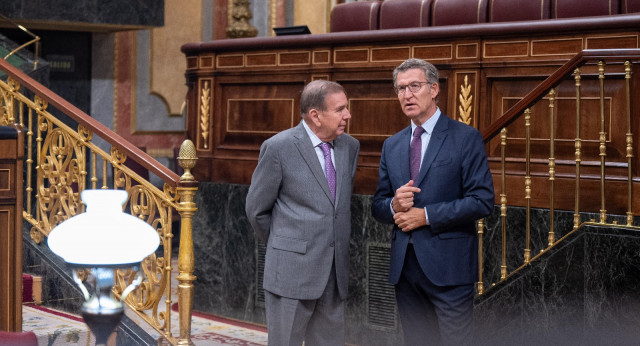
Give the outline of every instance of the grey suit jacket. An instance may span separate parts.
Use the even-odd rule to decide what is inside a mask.
[[[284,297],[303,300],[319,298],[326,286],[334,260],[340,297],[345,299],[347,295],[349,268],[350,211],[352,188],[359,150],[359,142],[345,133],[334,140],[334,151],[337,183],[335,203],[332,198],[327,181],[311,141],[302,123],[295,127],[284,131],[264,141],[261,147],[258,164],[253,174],[246,202],[246,213],[257,237],[267,243],[263,285],[265,290]]]

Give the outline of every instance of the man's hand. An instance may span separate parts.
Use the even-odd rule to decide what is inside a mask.
[[[396,213],[394,216],[394,221],[403,232],[407,232],[426,225],[426,217],[424,208],[417,208],[413,207],[408,210],[409,211]]]
[[[415,183],[411,179],[408,183],[398,188],[392,201],[392,207],[395,213],[404,212],[408,211],[414,204],[414,193],[418,193],[421,191],[420,188],[412,186]]]

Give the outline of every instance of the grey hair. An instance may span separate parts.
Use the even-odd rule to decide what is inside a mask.
[[[397,87],[397,77],[398,73],[406,71],[412,69],[421,69],[424,73],[428,83],[433,84],[438,83],[439,79],[439,73],[436,67],[432,64],[424,60],[415,58],[411,58],[406,60],[394,69],[393,74],[393,81],[394,87]]]
[[[325,100],[327,95],[337,93],[343,93],[346,95],[345,89],[339,84],[333,81],[321,80],[316,80],[307,84],[302,91],[300,102],[300,110],[301,116],[306,115],[312,109],[316,109],[322,111],[326,111],[326,104]]]

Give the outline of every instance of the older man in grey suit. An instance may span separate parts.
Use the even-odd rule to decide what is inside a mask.
[[[303,90],[300,102],[302,121],[296,127],[283,131],[264,142],[261,148],[258,163],[253,175],[246,202],[246,213],[257,237],[267,242],[264,281],[269,345],[301,345],[304,341],[306,346],[344,345],[344,304],[347,294],[349,271],[350,208],[352,189],[357,163],[360,142],[344,133],[347,121],[350,117],[345,89],[335,82],[319,80],[309,83]]]

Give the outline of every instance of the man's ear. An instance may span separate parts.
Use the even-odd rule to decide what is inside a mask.
[[[319,119],[319,111],[315,109],[311,109],[308,113],[310,121],[317,127],[321,127],[321,123]]]
[[[430,93],[431,91],[432,95],[432,98],[435,99],[438,97],[439,93],[439,83],[433,83],[431,87]]]

